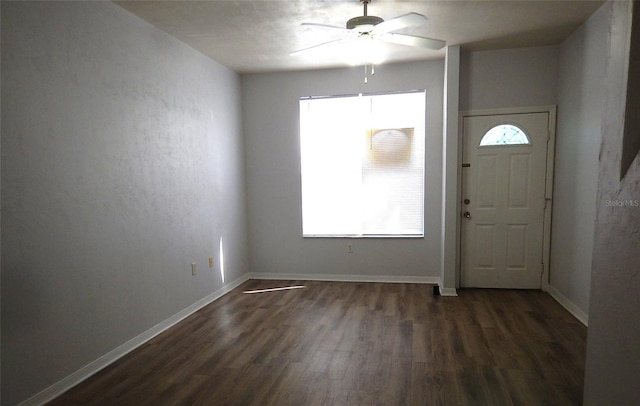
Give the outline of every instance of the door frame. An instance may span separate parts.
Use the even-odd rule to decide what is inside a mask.
[[[549,135],[547,145],[545,184],[545,203],[543,223],[543,245],[542,250],[543,272],[541,276],[541,290],[546,291],[549,285],[550,270],[551,225],[553,202],[553,190],[555,147],[557,105],[547,105],[539,106],[504,108],[469,110],[459,112],[458,135],[458,188],[457,192],[458,198],[457,206],[458,210],[457,231],[457,262],[456,287],[460,289],[462,265],[462,242],[461,199],[463,186],[462,173],[464,137],[464,118],[468,117],[536,113],[549,113],[548,129]]]

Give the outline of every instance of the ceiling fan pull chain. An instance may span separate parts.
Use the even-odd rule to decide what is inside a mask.
[[[364,83],[367,84],[368,82],[367,65],[367,64],[365,61],[364,68]]]
[[[364,65],[364,83],[367,84],[368,82],[368,69],[367,71],[368,66],[368,62],[365,62]],[[375,64],[373,63],[371,63],[371,76],[374,76],[375,74]]]

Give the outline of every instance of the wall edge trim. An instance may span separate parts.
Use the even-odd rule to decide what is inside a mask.
[[[457,289],[455,288],[446,288],[439,284],[439,287],[440,295],[446,297],[456,297],[458,296]]]
[[[286,273],[248,273],[248,279],[269,280],[291,280],[314,281],[349,282],[366,282],[389,283],[407,283],[430,284],[440,284],[440,278],[436,276],[412,276],[376,275],[349,275],[327,274],[308,274]]]
[[[589,316],[570,300],[565,296],[557,289],[548,283],[543,289],[545,291],[550,295],[562,306],[586,327],[588,327]]]
[[[247,273],[237,279],[227,284],[179,312],[110,351],[88,364],[29,398],[21,402],[18,406],[39,406],[47,403],[71,389],[139,347],[199,310],[213,302],[250,279],[269,280],[296,280],[350,282],[406,283],[431,284],[440,285],[440,278],[435,276],[392,276],[386,275],[380,276],[364,275],[299,274],[279,273]],[[445,289],[440,288],[442,296],[457,296],[456,289]],[[453,290],[453,294],[448,291]]]
[[[20,403],[19,406],[36,406],[43,405],[66,392],[129,353],[183,320],[207,305],[213,302],[240,285],[249,279],[247,273],[239,278],[227,284],[184,309],[110,351],[88,364],[29,398]]]

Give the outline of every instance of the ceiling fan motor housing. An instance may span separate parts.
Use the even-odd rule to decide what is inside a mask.
[[[365,15],[365,16],[354,17],[347,21],[346,28],[348,29],[352,29],[356,28],[360,26],[368,27],[370,31],[370,29],[374,26],[384,21],[382,18],[375,16],[369,16]]]

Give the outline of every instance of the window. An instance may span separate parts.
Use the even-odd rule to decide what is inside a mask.
[[[480,142],[480,146],[512,145],[526,145],[530,144],[529,138],[521,129],[516,126],[508,124],[503,124],[494,127],[485,133]]]
[[[425,91],[405,93],[314,98],[300,99],[300,123],[302,198],[302,229],[304,237],[419,237],[424,235],[424,164],[425,142]]]

